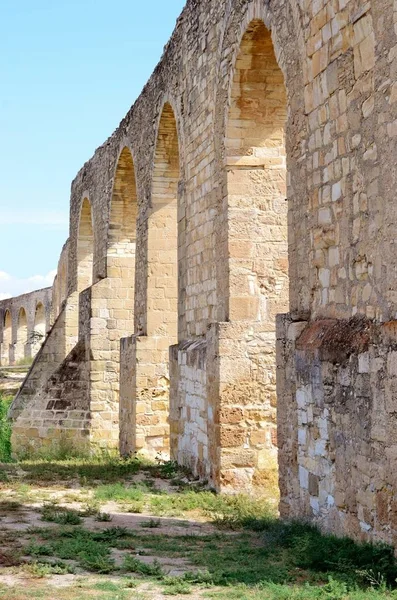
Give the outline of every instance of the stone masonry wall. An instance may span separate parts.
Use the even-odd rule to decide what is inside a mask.
[[[301,333],[295,342],[296,406],[297,421],[289,434],[294,441],[294,465],[289,462],[289,490],[282,489],[284,515],[303,515],[312,516],[326,528],[342,535],[346,532],[361,540],[369,535],[374,539],[395,544],[397,539],[396,516],[396,426],[395,417],[397,364],[396,360],[397,324],[393,321],[378,325],[362,316],[347,320],[322,319],[308,325],[300,324]],[[292,451],[288,449],[281,454],[284,460]],[[287,473],[283,473],[282,481],[287,481]]]
[[[33,393],[24,405],[24,418],[16,417],[13,440],[16,447],[29,437],[29,410],[41,410],[40,440],[63,427],[49,402],[73,398],[73,410],[81,409],[80,431],[75,420],[74,434],[97,445],[113,447],[120,436],[122,452],[168,453],[187,465],[220,490],[260,490],[273,475],[279,447],[281,506],[283,515],[312,517],[327,527],[355,535],[394,539],[393,419],[395,342],[389,331],[397,313],[397,270],[395,261],[397,105],[397,5],[395,0],[188,0],[160,62],[137,100],[116,130],[81,169],[72,184],[65,310],[74,307],[70,338],[62,311],[24,386]],[[34,377],[58,334],[69,351]],[[72,352],[75,376],[71,376],[68,353]]]
[[[16,297],[0,301],[0,366],[6,366],[13,365],[26,359],[33,358],[38,351],[52,325],[52,288],[46,288]]]

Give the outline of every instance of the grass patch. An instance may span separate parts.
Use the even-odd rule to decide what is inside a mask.
[[[120,483],[115,483],[113,484],[101,485],[95,489],[94,494],[95,500],[103,502],[106,501],[112,501],[126,503],[144,502],[145,494],[149,490],[141,483],[136,485],[126,486]]]
[[[41,512],[42,516],[42,520],[59,524],[60,525],[78,525],[82,522],[82,518],[77,511],[64,508],[52,503],[44,505]]]
[[[12,401],[12,397],[5,397],[0,394],[0,462],[6,463],[11,462],[11,424],[7,417],[8,411]]]
[[[81,486],[86,487],[101,485],[105,483],[119,482],[138,473],[147,464],[135,458],[124,459],[112,454],[104,453],[89,457],[85,456],[67,457],[61,460],[56,460],[50,455],[33,460],[23,460],[18,463],[26,474],[24,479],[26,483],[37,484],[41,486],[69,482],[77,480]],[[9,469],[12,473],[12,465]]]
[[[52,575],[62,575],[72,573],[74,573],[74,569],[71,567],[59,561],[52,563],[34,561],[34,562],[24,565],[24,569],[30,576],[38,578],[43,578]]]
[[[137,597],[140,593],[125,591],[146,583],[145,594],[184,595],[200,593],[200,597],[228,600],[397,600],[397,566],[392,547],[380,544],[358,544],[349,539],[321,534],[317,528],[305,522],[283,522],[277,519],[270,503],[245,496],[221,496],[205,490],[185,478],[181,486],[166,492],[155,488],[150,480],[134,483],[133,476],[141,469],[148,478],[150,472],[158,477],[162,467],[132,459],[124,461],[112,456],[70,459],[56,463],[31,461],[5,467],[13,482],[17,479],[19,466],[24,481],[55,488],[58,496],[61,479],[80,489],[70,493],[70,503],[84,499],[88,504],[77,511],[62,507],[55,503],[45,503],[42,513],[53,526],[30,529],[24,532],[23,541],[7,541],[20,558],[29,554],[35,579],[46,575],[46,569],[82,569],[91,574],[84,583],[84,597],[123,598]],[[108,522],[112,516],[102,512],[104,503],[111,501],[124,505],[128,511],[145,510],[151,514],[133,530],[125,527],[99,526],[94,531],[85,529],[82,524],[85,517],[92,516],[98,521]],[[0,517],[22,509],[21,498],[33,496],[34,487],[12,483],[11,504],[4,504]],[[169,529],[167,521],[160,522],[159,515],[195,518],[207,516],[218,528],[203,529],[186,521],[172,522],[179,527]],[[162,474],[170,484],[175,479],[175,464],[167,463]],[[188,572],[179,577],[170,577],[169,572],[175,565]],[[85,587],[99,577],[103,578],[102,587]],[[118,579],[114,582],[109,581],[111,575]],[[123,524],[129,521],[125,514]]]
[[[349,539],[323,535],[313,526],[295,522],[287,524],[276,520],[261,533],[245,530],[232,534],[228,532],[202,536],[176,536],[138,532],[119,527],[112,527],[100,532],[87,531],[81,528],[65,528],[57,530],[36,530],[36,535],[44,541],[25,549],[28,553],[38,559],[42,556],[54,556],[59,560],[74,560],[83,568],[91,572],[107,574],[119,571],[111,557],[112,548],[134,552],[126,554],[121,571],[164,583],[170,595],[187,593],[192,586],[224,586],[238,590],[239,598],[250,597],[251,592],[262,598],[300,598],[302,588],[308,591],[307,598],[338,598],[336,590],[343,592],[341,599],[350,598],[349,594],[375,590],[380,594],[392,594],[388,590],[396,585],[397,565],[391,548],[385,545],[357,544]],[[181,578],[170,579],[156,557],[180,558],[192,566],[192,570]],[[139,560],[138,553],[151,556],[154,560],[149,563]],[[295,595],[285,595],[287,590]]]
[[[31,357],[25,357],[20,359],[16,362],[16,366],[19,367],[29,367],[33,364],[33,360],[35,360]]]

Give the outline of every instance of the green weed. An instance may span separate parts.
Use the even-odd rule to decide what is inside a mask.
[[[59,524],[60,525],[79,525],[82,521],[82,519],[78,512],[74,510],[66,509],[50,503],[44,505],[41,511],[42,516],[42,520]]]
[[[189,584],[184,578],[178,577],[166,577],[163,582],[165,586],[163,591],[164,595],[188,595],[192,593],[192,588]]]
[[[112,516],[108,513],[104,512],[100,512],[96,515],[95,519],[96,521],[101,522],[108,522],[112,521]]]
[[[52,563],[38,562],[36,561],[25,565],[25,570],[32,576],[38,578],[42,578],[46,577],[50,575],[61,575],[71,573],[75,571],[70,567],[61,562]]]
[[[144,492],[148,491],[143,484],[134,485],[128,486],[128,487],[120,483],[102,485],[97,487],[94,492],[94,498],[99,501],[112,501],[128,503],[129,502],[142,502],[144,499]]]
[[[160,519],[150,519],[150,520],[142,522],[141,525],[141,527],[150,529],[157,528],[161,527],[161,523]]]
[[[151,577],[158,579],[162,579],[164,577],[164,573],[160,563],[156,559],[150,564],[145,563],[136,558],[135,556],[127,555],[124,559],[123,565],[123,569],[128,572],[131,572]]]
[[[10,422],[7,417],[8,411],[12,401],[12,398],[0,395],[0,462],[6,463],[11,462],[11,426]]]

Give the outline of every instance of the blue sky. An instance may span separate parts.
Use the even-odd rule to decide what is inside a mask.
[[[51,284],[62,246],[68,235],[68,219],[70,184],[79,169],[95,150],[115,129],[138,95],[157,63],[186,0],[152,0],[148,2],[127,0],[0,0],[0,299]]]

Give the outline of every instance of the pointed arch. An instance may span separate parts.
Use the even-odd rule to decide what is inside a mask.
[[[77,246],[77,290],[80,292],[91,286],[93,281],[93,264],[94,242],[93,226],[91,204],[86,196],[83,200],[80,215]]]
[[[3,322],[3,335],[1,359],[1,363],[4,367],[11,364],[10,355],[10,347],[12,343],[12,318],[10,310],[6,310],[4,315]]]
[[[180,165],[178,131],[174,112],[170,103],[166,102],[163,108],[159,123],[154,162],[152,184],[151,207],[148,228],[148,279],[147,302],[147,335],[169,336],[171,345],[177,338],[178,316],[178,225],[177,221],[178,205],[178,185],[180,177]]]
[[[231,378],[228,384],[233,386],[236,410],[249,404],[256,412],[256,422],[250,421],[249,415],[243,409],[241,421],[233,425],[220,423],[220,438],[232,429],[245,430],[244,443],[254,457],[257,471],[252,482],[266,481],[276,476],[277,465],[276,314],[289,311],[287,174],[285,133],[287,122],[287,95],[283,73],[277,61],[270,31],[261,19],[253,19],[248,24],[241,38],[230,80],[228,109],[224,132],[224,177],[223,206],[228,219],[224,234],[227,241],[227,271],[225,291],[225,319],[232,324],[229,330],[230,341],[237,344],[245,365],[234,377],[233,365],[236,357],[222,357],[222,367]],[[233,448],[221,449],[221,455],[241,452],[241,442]],[[230,474],[225,472],[222,476],[227,480]],[[219,400],[222,408],[223,395]]]
[[[270,33],[261,20],[254,20],[248,27],[242,39],[234,73],[225,141],[229,227],[229,304],[227,318],[231,320],[273,321],[278,312],[288,309],[287,233],[286,171],[285,128],[287,117],[287,100],[283,74],[277,63]]]
[[[124,147],[119,157],[115,174],[111,205],[109,224],[108,243],[108,264],[112,257],[123,256],[135,256],[136,231],[137,211],[137,197],[135,171],[132,155],[128,147]]]

